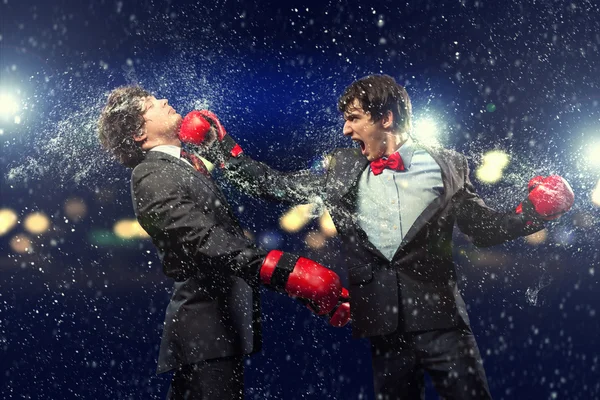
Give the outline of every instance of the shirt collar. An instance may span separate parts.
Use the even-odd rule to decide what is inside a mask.
[[[409,136],[406,142],[402,144],[402,145],[397,151],[400,155],[405,168],[405,170],[409,170],[411,165],[412,157],[416,147],[414,142],[410,136]]]
[[[180,157],[181,151],[181,147],[180,147],[173,145],[158,145],[149,150],[150,151],[157,151],[165,153],[174,157],[178,159],[182,157]]]

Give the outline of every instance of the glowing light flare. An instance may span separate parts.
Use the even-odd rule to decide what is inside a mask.
[[[289,233],[293,233],[297,232],[303,228],[311,219],[313,215],[314,204],[306,204],[293,207],[284,214],[280,219],[280,227],[285,231]]]
[[[25,217],[24,222],[24,227],[28,232],[32,234],[37,235],[44,233],[49,230],[51,224],[50,220],[46,214],[39,212],[34,212]]]
[[[114,225],[113,230],[114,234],[118,237],[122,239],[144,239],[150,237],[147,233],[139,224],[137,220],[133,219],[124,219],[119,221]]]
[[[0,117],[6,120],[12,118],[18,118],[17,114],[20,110],[19,102],[16,97],[8,93],[2,92],[0,95]]]
[[[600,168],[600,143],[594,143],[592,144],[585,147],[587,147],[586,154],[586,162],[591,166],[595,168]]]
[[[2,236],[9,232],[13,227],[17,224],[18,220],[17,214],[13,210],[6,208],[0,210],[0,236]]]
[[[412,135],[421,142],[428,144],[437,144],[439,140],[437,140],[439,132],[438,126],[434,120],[428,116],[424,118],[420,118],[415,120],[413,124]]]
[[[508,154],[500,150],[492,150],[483,155],[482,163],[475,172],[477,179],[485,183],[490,184],[497,182],[502,179],[503,171],[509,163],[509,158]]]
[[[11,249],[15,252],[20,254],[29,253],[33,253],[33,248],[31,240],[25,235],[19,234],[14,236],[11,240],[9,244]]]
[[[591,200],[593,204],[597,207],[600,207],[600,180],[599,180],[596,185],[591,194]]]

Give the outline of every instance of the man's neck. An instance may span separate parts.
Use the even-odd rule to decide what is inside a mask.
[[[384,155],[386,157],[394,153],[407,141],[409,137],[407,133],[387,133],[386,143],[387,145]]]
[[[149,150],[158,146],[164,145],[168,145],[172,146],[181,147],[181,143],[178,139],[170,140],[161,139],[157,139],[151,143],[148,144],[150,145],[147,149]]]

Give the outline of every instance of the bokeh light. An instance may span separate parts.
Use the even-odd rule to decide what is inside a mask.
[[[537,245],[541,244],[545,242],[547,238],[547,233],[546,229],[543,229],[530,235],[524,237],[525,241],[529,244],[533,245]]]
[[[64,205],[64,210],[65,214],[71,221],[75,222],[79,221],[87,215],[87,207],[83,199],[74,197],[67,200]]]
[[[508,154],[500,150],[492,150],[483,155],[482,164],[477,169],[475,174],[478,180],[484,183],[491,184],[497,182],[502,178],[504,168],[509,164],[509,158]]]
[[[122,239],[139,239],[148,238],[149,236],[146,231],[142,228],[136,219],[123,219],[114,224],[113,231],[116,236]]]
[[[306,235],[305,240],[305,244],[309,247],[313,249],[320,249],[324,247],[327,238],[320,232],[316,231],[311,231]]]
[[[279,232],[275,231],[267,231],[262,233],[258,237],[258,241],[259,245],[267,250],[271,250],[279,248],[283,241],[283,237]]]
[[[51,224],[49,219],[47,215],[42,212],[34,212],[25,217],[24,222],[24,227],[28,232],[32,234],[37,235],[41,234],[49,230]]]
[[[280,227],[285,231],[289,233],[293,233],[297,232],[303,228],[309,222],[313,215],[312,214],[314,206],[313,204],[306,204],[293,207],[284,214],[280,219]]]
[[[326,210],[321,216],[319,220],[320,228],[321,228],[321,232],[328,237],[336,236],[337,232],[334,223],[328,211]]]
[[[32,243],[28,236],[22,234],[18,234],[13,237],[10,242],[10,248],[15,252],[21,254],[28,253],[32,253],[33,249]]]
[[[13,227],[17,224],[18,220],[17,214],[13,210],[6,208],[2,208],[4,209],[0,209],[0,236],[2,236],[9,232]]]

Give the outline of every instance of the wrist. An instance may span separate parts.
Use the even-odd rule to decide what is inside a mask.
[[[260,276],[262,284],[271,288],[277,291],[285,291],[289,278],[295,267],[299,257],[293,254],[283,252],[279,250],[271,250],[264,259],[260,269]]]

